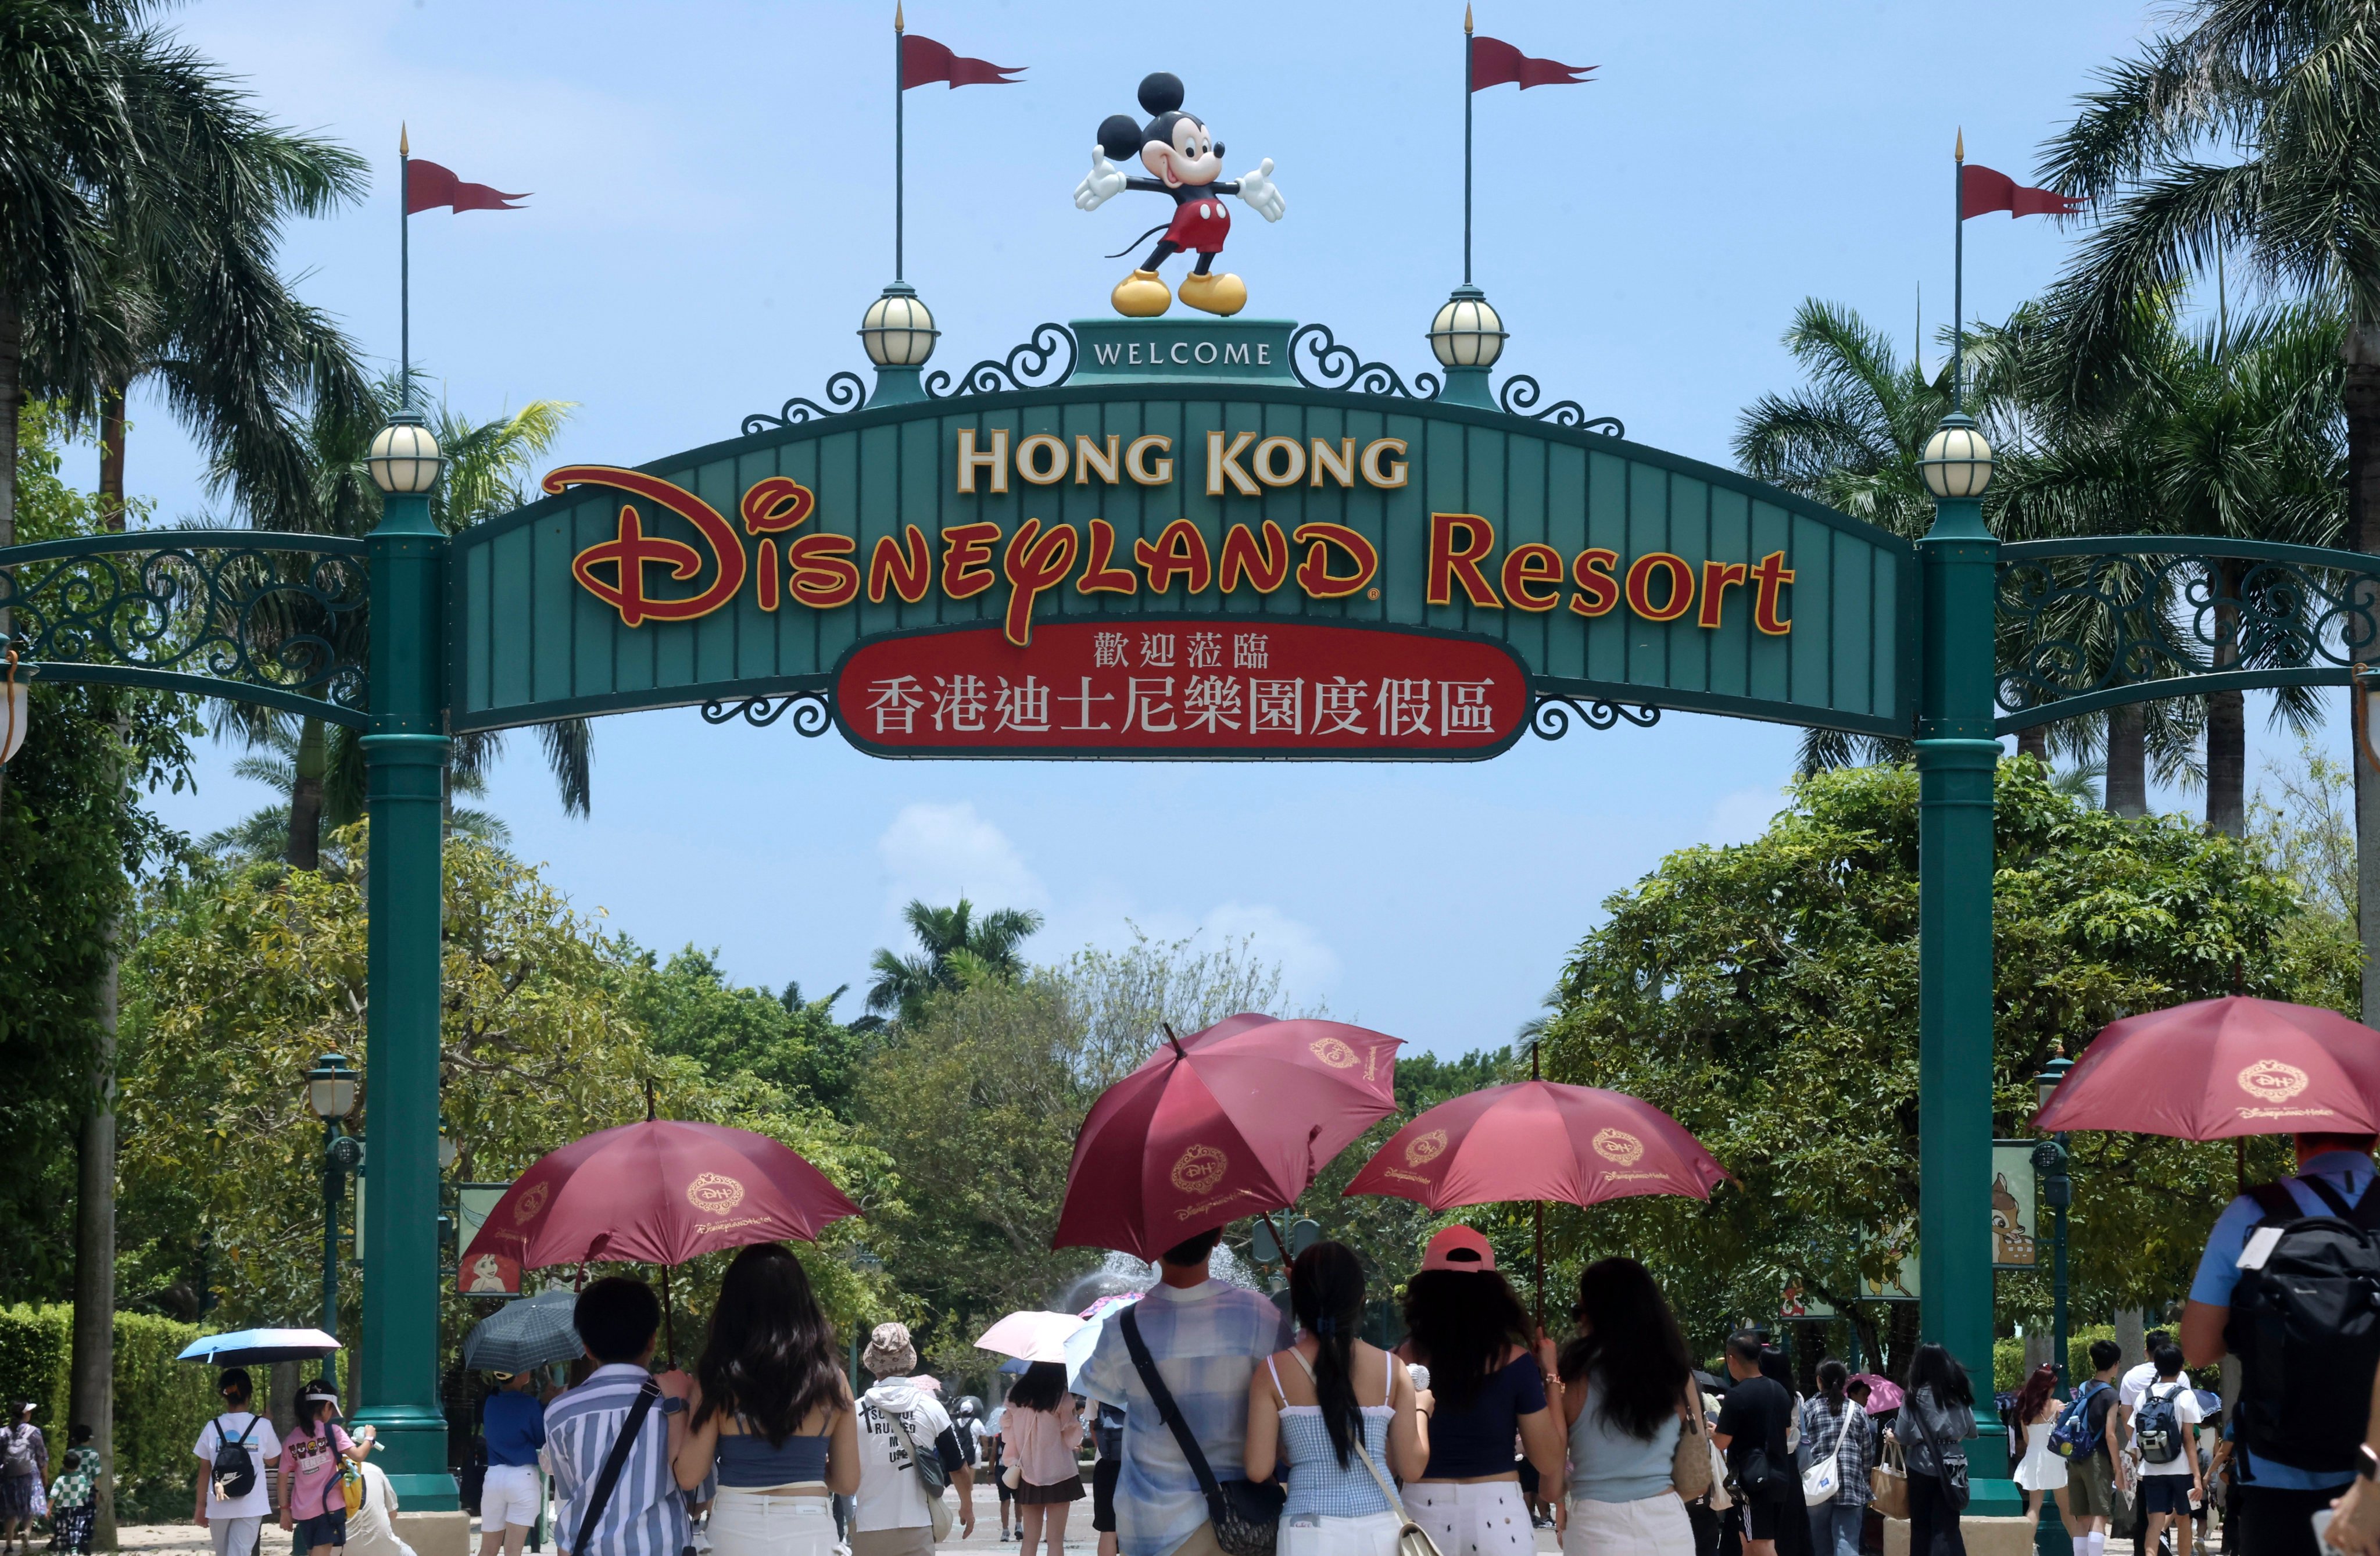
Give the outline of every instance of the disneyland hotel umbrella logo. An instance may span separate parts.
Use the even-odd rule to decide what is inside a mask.
[[[1185,1149],[1171,1169],[1170,1179],[1174,1187],[1188,1196],[1210,1196],[1220,1187],[1231,1165],[1229,1155],[1215,1146],[1196,1142]],[[1240,1189],[1206,1198],[1175,1210],[1176,1221],[1184,1221],[1245,1196],[1248,1190]]]
[[[1216,544],[1191,518],[1178,517],[1127,545],[1108,519],[1054,523],[1028,516],[1012,529],[991,519],[941,525],[933,537],[914,522],[877,538],[863,557],[856,538],[820,528],[829,518],[812,488],[785,476],[762,477],[743,490],[734,522],[690,491],[642,472],[603,466],[568,466],[542,478],[548,493],[591,486],[625,492],[613,536],[576,553],[571,571],[581,588],[616,611],[624,626],[698,620],[746,597],[760,611],[839,609],[857,602],[966,601],[1008,585],[1002,626],[1010,644],[1029,647],[1037,608],[1050,591],[1117,596],[1299,591],[1311,600],[1380,599],[1381,550],[1358,528],[1321,519],[1283,526],[1269,517],[1232,519]],[[1476,513],[1429,513],[1421,578],[1427,604],[1597,619],[1621,610],[1650,624],[1687,623],[1712,632],[1746,614],[1761,635],[1789,635],[1788,591],[1796,576],[1781,548],[1747,562],[1696,559],[1659,549],[1633,554],[1592,544],[1569,553],[1539,541],[1500,545],[1495,518]],[[957,428],[950,483],[955,497],[1008,496],[1057,486],[1169,488],[1177,484],[1176,440],[1164,434],[1062,437]],[[1227,504],[1293,489],[1401,491],[1413,480],[1406,439],[1305,439],[1220,429],[1184,441],[1202,452],[1203,492]]]
[[[1602,1174],[1604,1182],[1622,1182],[1645,1179],[1662,1179],[1666,1174],[1654,1171],[1632,1172],[1619,1170],[1633,1167],[1644,1158],[1646,1149],[1638,1136],[1614,1127],[1607,1127],[1597,1132],[1590,1140],[1590,1148],[1597,1158],[1612,1165]]]
[[[684,1194],[691,1205],[715,1220],[697,1226],[698,1234],[715,1235],[727,1230],[772,1224],[771,1218],[761,1216],[746,1217],[731,1221],[727,1219],[745,1199],[747,1191],[739,1180],[724,1174],[707,1172],[697,1174],[687,1185]]]
[[[2263,1118],[2336,1117],[2335,1110],[2322,1105],[2289,1107],[2285,1105],[2307,1088],[2311,1079],[2302,1069],[2277,1060],[2261,1060],[2242,1068],[2236,1076],[2238,1086],[2259,1105],[2237,1109],[2242,1119]]]
[[[1449,1144],[1448,1132],[1442,1128],[1433,1128],[1407,1142],[1402,1152],[1407,1168],[1426,1167],[1443,1154]],[[1436,1182],[1432,1175],[1389,1165],[1382,1170],[1382,1175],[1390,1180],[1428,1185]]]

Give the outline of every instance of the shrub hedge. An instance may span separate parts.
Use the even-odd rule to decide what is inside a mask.
[[[197,1327],[143,1314],[118,1313],[115,1317],[115,1399],[118,1518],[123,1522],[187,1514],[195,1468],[192,1446],[214,1405],[211,1369],[174,1359],[198,1334]],[[42,1427],[55,1458],[65,1449],[67,1428],[72,1308],[66,1305],[30,1306],[0,1307],[0,1399],[39,1402],[36,1422]]]

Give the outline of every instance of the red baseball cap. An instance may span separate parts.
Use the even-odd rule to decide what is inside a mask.
[[[1425,1270],[1447,1270],[1474,1272],[1493,1270],[1497,1268],[1492,1245],[1479,1231],[1467,1225],[1453,1225],[1442,1229],[1432,1236],[1426,1247],[1421,1268]]]

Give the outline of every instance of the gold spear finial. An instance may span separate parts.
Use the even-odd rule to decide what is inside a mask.
[[[900,0],[896,0],[896,7],[894,24],[896,33],[902,32],[905,29],[903,9]]]
[[[1474,30],[1472,8],[1467,3],[1466,6],[1464,23],[1464,30],[1467,35],[1473,33]]]
[[[1954,149],[1954,160],[1963,163],[1963,128],[1960,127]]]
[[[407,128],[401,120],[399,153],[402,158],[409,155],[409,147]]]

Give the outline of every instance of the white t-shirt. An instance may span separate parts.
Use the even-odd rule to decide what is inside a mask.
[[[2198,1424],[2205,1416],[2185,1378],[2179,1378],[2170,1383],[2158,1382],[2153,1387],[2156,1397],[2172,1396],[2177,1422],[2185,1428]],[[2143,1475],[2169,1475],[2189,1476],[2192,1471],[2192,1458],[2186,1432],[2182,1450],[2171,1462],[2160,1464],[2143,1461],[2140,1467]],[[2143,1390],[2141,1402],[2145,1404],[2151,1392]],[[2137,1452],[2137,1433],[2133,1446]]]
[[[255,1472],[254,1485],[246,1495],[226,1500],[216,1499],[211,1486],[205,1496],[209,1518],[266,1517],[271,1515],[270,1484],[265,1468],[266,1462],[279,1458],[283,1448],[270,1420],[245,1411],[235,1411],[210,1420],[200,1432],[194,1450],[196,1458],[211,1467],[221,1441],[240,1441],[245,1432],[245,1444]]]
[[[862,1532],[929,1527],[931,1521],[924,1483],[890,1417],[898,1415],[918,1453],[935,1453],[935,1440],[953,1424],[941,1405],[908,1378],[882,1380],[862,1395],[857,1418],[861,1476],[855,1500],[854,1527]]]
[[[2133,1367],[2123,1374],[2119,1386],[2119,1401],[2125,1409],[2131,1412],[2137,1411],[2148,1388],[2158,1380],[2155,1363],[2145,1361]],[[2177,1376],[2177,1381],[2189,1384],[2189,1375],[2186,1369]]]
[[[364,1485],[362,1504],[347,1520],[346,1550],[352,1556],[417,1556],[411,1548],[395,1535],[392,1520],[398,1508],[398,1499],[384,1471],[377,1465],[367,1460],[357,1465]]]

